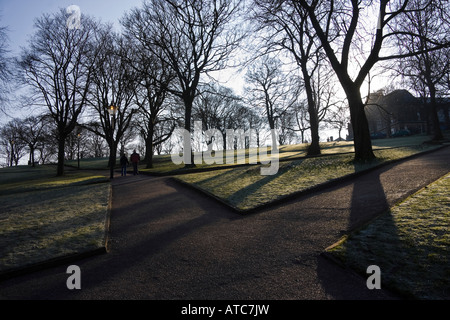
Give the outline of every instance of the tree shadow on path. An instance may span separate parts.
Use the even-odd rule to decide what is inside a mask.
[[[353,180],[348,187],[351,187],[352,192],[349,207],[347,211],[348,217],[347,233],[356,232],[363,228],[374,219],[382,214],[385,214],[385,229],[391,231],[390,236],[385,239],[386,243],[373,243],[370,238],[364,238],[366,240],[358,250],[364,250],[365,252],[358,251],[355,257],[346,263],[329,260],[330,255],[321,255],[318,259],[318,272],[319,278],[327,294],[336,299],[399,299],[397,295],[388,291],[384,290],[383,285],[381,289],[369,289],[366,282],[373,272],[367,273],[367,268],[371,265],[375,265],[379,266],[383,275],[383,267],[377,257],[376,252],[379,248],[373,247],[379,245],[398,246],[399,244],[395,224],[389,212],[390,204],[387,198],[386,192],[382,182],[382,174],[389,169],[383,168],[365,174]],[[357,264],[359,270],[357,272],[347,264]],[[368,261],[362,257],[371,257]],[[345,248],[349,250],[352,248]]]

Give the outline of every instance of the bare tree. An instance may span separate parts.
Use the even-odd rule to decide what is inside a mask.
[[[168,101],[169,95],[169,87],[175,78],[175,74],[166,61],[161,58],[161,54],[155,55],[152,42],[146,35],[142,33],[145,28],[146,21],[136,19],[133,14],[125,17],[122,21],[125,31],[126,45],[133,49],[128,56],[129,63],[134,70],[136,75],[136,86],[134,86],[134,101],[139,109],[138,115],[141,120],[136,122],[140,129],[140,133],[143,137],[145,146],[145,155],[144,159],[147,168],[153,168],[153,156],[155,148],[166,141],[174,130],[177,123],[173,118]]]
[[[227,59],[237,47],[241,38],[238,34],[238,28],[228,28],[240,7],[239,1],[227,0],[169,0],[165,1],[149,0],[144,3],[142,8],[133,10],[125,19],[128,32],[147,38],[149,45],[147,49],[151,50],[163,60],[166,61],[176,75],[178,84],[171,88],[171,92],[179,97],[184,102],[184,128],[190,133],[193,101],[197,94],[197,89],[202,75],[225,68]],[[188,151],[190,141],[185,141],[184,149]],[[133,24],[132,21],[144,22],[139,24]]]
[[[8,46],[7,27],[0,27],[0,112],[5,112],[5,105],[8,100],[7,96],[10,91],[9,81],[11,80],[11,59],[8,55]]]
[[[433,128],[434,140],[441,140],[443,136],[440,126],[437,110],[436,96],[438,91],[439,85],[446,76],[448,77],[450,63],[448,57],[449,48],[439,50],[427,51],[431,45],[426,39],[439,35],[443,39],[450,39],[450,25],[445,21],[448,21],[448,12],[442,12],[442,15],[435,13],[440,11],[436,9],[437,3],[423,0],[412,0],[410,6],[417,8],[425,8],[422,10],[413,10],[406,12],[399,24],[408,34],[397,34],[398,43],[400,52],[408,56],[403,59],[399,60],[396,69],[399,74],[409,82],[410,86],[423,97],[425,102],[429,105],[429,111]],[[421,37],[411,37],[410,34],[416,34]],[[410,56],[413,52],[419,52],[419,54]]]
[[[31,90],[31,99],[46,107],[53,121],[57,131],[58,149],[58,155],[57,176],[64,175],[64,159],[65,141],[75,127],[79,117],[86,105],[94,66],[92,56],[95,52],[93,43],[98,24],[93,19],[82,15],[80,28],[69,28],[66,23],[67,17],[64,9],[60,11],[52,15],[45,14],[41,18],[37,19],[35,25],[36,31],[30,40],[27,48],[23,50],[22,55],[18,61],[18,65],[21,71],[22,80]]]
[[[235,96],[231,89],[229,88],[214,84],[199,85],[199,93],[193,107],[193,118],[196,120],[201,120],[203,125],[203,130],[214,129],[218,129],[223,132],[225,128],[229,126],[230,115],[235,111],[233,107],[233,102],[238,101],[239,97]]]
[[[0,130],[0,143],[4,150],[8,166],[18,165],[20,160],[26,152],[26,144],[20,137],[22,124],[22,120],[18,118],[14,118],[4,125]]]
[[[103,28],[99,34],[99,40],[96,45],[97,56],[93,57],[95,68],[91,75],[92,83],[90,92],[88,98],[88,102],[92,109],[95,118],[99,120],[100,126],[91,125],[97,121],[88,122],[83,126],[102,137],[107,141],[110,152],[108,165],[110,169],[110,179],[114,177],[113,171],[116,164],[118,145],[121,139],[131,123],[133,116],[137,111],[134,107],[133,101],[136,83],[135,79],[136,73],[131,66],[127,57],[131,51],[129,47],[121,44],[120,36],[114,33],[107,28]]]
[[[308,108],[306,104],[302,101],[297,101],[297,102],[293,104],[292,109],[293,116],[294,120],[295,120],[290,128],[290,130],[296,132],[300,132],[301,142],[302,143],[306,143],[307,139],[306,139],[305,135],[308,130],[310,130],[310,123],[309,119]]]
[[[305,9],[291,1],[254,0],[255,6],[254,15],[259,23],[259,31],[264,34],[264,46],[266,46],[266,50],[283,50],[289,52],[294,59],[301,72],[302,78],[302,85],[305,93],[309,116],[309,127],[311,131],[311,143],[308,149],[308,155],[316,155],[321,153],[319,141],[319,123],[323,115],[320,114],[327,110],[322,102],[321,90],[323,90],[321,82],[323,75],[328,76],[323,67],[319,71],[319,67],[324,64],[325,57],[321,51],[320,42],[307,18],[308,15]]]
[[[289,101],[287,100],[289,88],[287,84],[288,82],[288,76],[281,70],[282,64],[280,60],[269,56],[265,56],[250,68],[246,75],[246,81],[249,85],[246,89],[250,103],[255,104],[265,112],[271,132],[272,140],[272,147],[277,149],[277,138],[275,132],[276,128],[275,127],[276,121],[288,107]]]
[[[3,156],[5,160],[5,164],[1,166],[13,166],[14,160],[14,151],[13,153],[14,146],[14,142],[16,138],[16,136],[14,132],[11,127],[11,123],[8,123],[1,127],[0,128],[0,146],[2,150],[2,156]]]
[[[246,118],[248,122],[249,129],[251,129],[255,131],[256,137],[256,147],[260,147],[261,145],[261,133],[264,127],[263,122],[264,124],[264,121],[263,116],[254,109],[251,108],[247,106],[246,110]]]
[[[280,145],[284,145],[291,144],[295,138],[296,136],[295,131],[291,129],[295,126],[295,115],[293,109],[294,108],[290,108],[284,111],[276,120],[276,121],[279,125],[278,124],[279,129],[278,134],[278,144]]]
[[[45,129],[46,123],[41,117],[31,116],[19,121],[18,137],[21,141],[25,143],[29,150],[29,164],[35,167],[35,151],[38,147],[42,140]]]
[[[203,130],[216,129],[222,133],[223,137],[223,149],[227,149],[227,142],[226,129],[237,129],[243,123],[239,123],[239,120],[245,118],[246,115],[241,104],[241,98],[234,93],[232,89],[220,85],[212,84],[208,84],[199,86],[199,94],[193,106],[193,119],[202,121]],[[210,137],[210,141],[205,142],[212,148],[213,137]],[[238,129],[247,129],[242,127]]]
[[[331,109],[325,121],[330,128],[339,130],[338,131],[338,139],[344,139],[341,135],[342,131],[347,127],[349,120],[348,107],[345,102],[341,102],[341,103]]]
[[[440,87],[442,92],[444,92],[444,96],[447,96],[447,98],[450,94],[450,68],[447,63],[447,66],[446,64],[447,69],[444,76],[441,80],[439,84],[439,88]],[[445,48],[445,51],[447,62],[450,61],[450,48]]]
[[[96,132],[101,132],[101,125],[98,121],[97,123],[89,123],[90,130],[84,130],[80,132],[81,136],[81,140],[83,143],[83,153],[86,157],[101,158],[107,155],[108,146],[106,142],[105,138],[95,133]]]
[[[355,160],[366,161],[375,158],[372,148],[368,123],[364,109],[365,105],[362,99],[360,89],[370,71],[377,62],[387,60],[401,58],[435,50],[448,45],[448,39],[442,42],[434,36],[430,37],[413,33],[403,29],[397,22],[402,16],[413,11],[423,11],[426,7],[419,7],[409,0],[400,0],[396,1],[382,0],[378,2],[353,0],[339,2],[333,1],[299,0],[292,1],[292,5],[301,7],[306,10],[309,19],[318,37],[336,75],[345,92],[349,105],[354,138]],[[390,40],[399,34],[407,34],[412,37],[424,39],[430,46],[410,53],[394,52],[387,50],[382,50]],[[359,36],[365,31],[369,32],[366,39],[372,39],[371,43],[367,43],[368,49],[361,54],[362,37]],[[361,63],[355,74],[351,68],[350,64],[359,54]],[[445,10],[444,2],[431,0],[426,3],[440,3],[439,11]],[[378,21],[369,20],[373,15],[378,16]]]

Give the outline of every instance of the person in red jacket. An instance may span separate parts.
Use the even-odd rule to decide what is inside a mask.
[[[134,150],[130,157],[130,160],[133,166],[133,173],[134,175],[138,175],[138,166],[140,159],[140,157],[138,153],[136,153],[136,150]]]

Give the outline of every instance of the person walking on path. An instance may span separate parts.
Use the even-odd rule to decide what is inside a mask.
[[[122,176],[126,176],[127,171],[127,167],[129,164],[128,158],[124,155],[126,154],[122,154],[121,159],[120,157],[121,173]]]
[[[133,152],[133,153],[130,158],[131,161],[133,166],[133,175],[138,175],[138,164],[140,160],[140,157],[138,153],[137,154],[135,149]]]

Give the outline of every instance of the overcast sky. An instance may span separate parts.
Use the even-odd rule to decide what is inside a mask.
[[[82,14],[90,15],[100,19],[104,22],[113,22],[119,29],[119,20],[125,12],[132,8],[141,6],[142,0],[0,0],[0,26],[7,26],[8,32],[10,49],[14,55],[19,52],[20,47],[25,46],[30,35],[34,32],[33,29],[35,19],[41,16],[45,13],[51,14],[56,12],[62,8],[64,9],[71,5],[77,5],[80,9]]]

